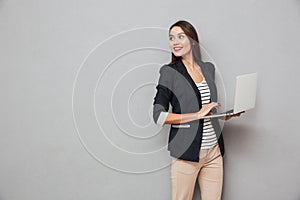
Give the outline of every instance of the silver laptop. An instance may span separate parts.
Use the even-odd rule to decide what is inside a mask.
[[[201,117],[201,119],[212,118],[220,117],[237,114],[253,108],[255,107],[256,94],[257,82],[257,73],[252,73],[250,74],[240,75],[236,77],[236,83],[235,94],[234,105],[233,109],[231,109],[225,112],[217,113],[211,115],[207,115],[203,117]]]

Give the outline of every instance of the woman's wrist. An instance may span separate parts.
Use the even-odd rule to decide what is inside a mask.
[[[194,113],[196,117],[196,120],[201,119],[199,118],[203,117],[201,113],[199,111]]]

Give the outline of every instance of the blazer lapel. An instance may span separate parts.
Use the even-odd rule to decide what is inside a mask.
[[[210,71],[207,67],[204,62],[200,62],[200,64],[199,64],[201,68],[203,75],[205,78],[207,83],[210,90],[211,96],[211,100],[212,102],[216,102],[217,100],[217,92],[214,80],[210,77],[212,77],[212,75]]]
[[[197,97],[199,106],[201,109],[202,105],[201,95],[200,93],[197,86],[190,75],[189,74],[186,68],[182,62],[183,61],[179,60],[178,65],[178,71],[185,77],[192,87]]]

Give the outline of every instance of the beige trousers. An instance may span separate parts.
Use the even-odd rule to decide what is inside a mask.
[[[192,200],[194,191],[195,184],[198,177],[198,183],[200,188],[201,196],[201,200],[219,200],[221,199],[223,180],[223,159],[220,152],[218,144],[208,150],[200,150],[200,158],[199,162],[195,162],[178,159],[172,157],[171,173],[172,193],[172,200]]]

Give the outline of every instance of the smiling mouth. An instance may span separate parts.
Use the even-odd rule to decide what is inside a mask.
[[[179,51],[184,47],[175,47],[173,48],[175,52]]]

